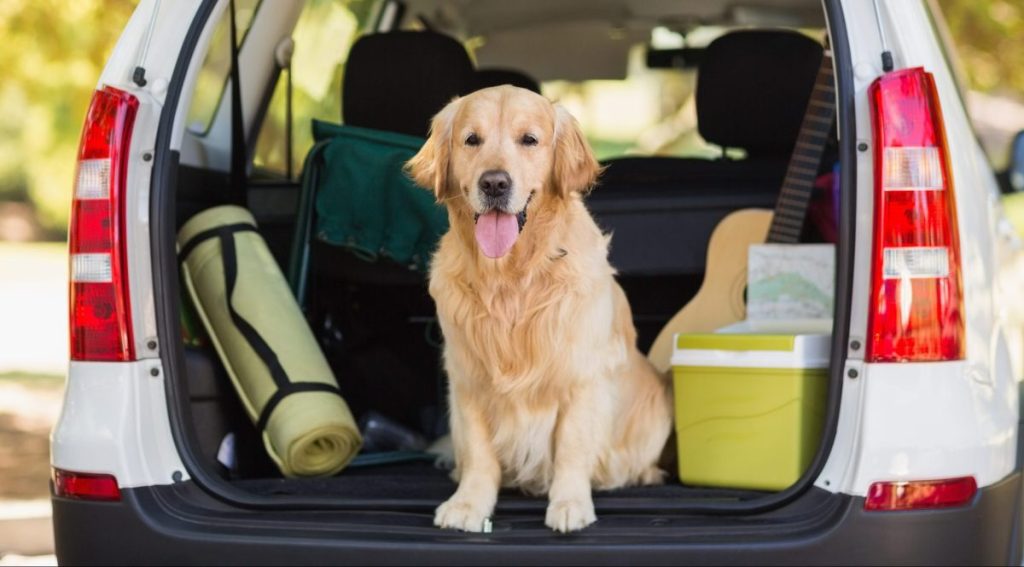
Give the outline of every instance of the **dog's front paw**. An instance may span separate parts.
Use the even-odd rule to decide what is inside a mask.
[[[596,517],[592,500],[588,498],[583,499],[565,500],[551,502],[547,509],[545,524],[552,529],[559,532],[565,533],[582,529],[596,521]]]
[[[436,508],[434,525],[443,528],[460,530],[470,532],[485,532],[485,523],[490,514],[490,510],[473,502],[469,499],[453,497]]]

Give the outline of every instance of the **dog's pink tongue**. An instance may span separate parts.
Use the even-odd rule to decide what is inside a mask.
[[[475,236],[479,246],[484,255],[490,258],[499,258],[507,254],[519,236],[518,223],[515,215],[492,210],[478,217],[475,227]]]

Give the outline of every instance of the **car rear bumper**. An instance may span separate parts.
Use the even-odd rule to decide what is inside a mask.
[[[484,535],[442,532],[430,525],[430,515],[375,512],[243,511],[211,501],[199,506],[186,504],[182,487],[125,489],[122,502],[104,503],[52,498],[57,557],[62,564],[286,564],[339,563],[372,564],[495,564],[518,563],[571,564],[725,564],[746,563],[769,564],[1020,564],[1021,474],[1017,472],[997,484],[982,489],[970,506],[954,509],[907,512],[871,513],[863,511],[863,499],[815,492],[820,503],[802,524],[774,533],[756,530],[758,519],[743,520],[748,535],[699,528],[695,518],[633,518],[632,527],[614,528],[621,520],[609,518],[579,535],[559,536],[539,529],[540,518],[522,519],[518,529]]]

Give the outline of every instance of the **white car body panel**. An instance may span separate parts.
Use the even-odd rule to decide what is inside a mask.
[[[998,389],[977,379],[965,362],[917,364],[913,372],[909,372],[899,363],[864,365],[864,374],[859,377],[864,391],[859,442],[848,477],[841,480],[843,492],[864,497],[871,483],[878,481],[919,480],[974,476],[980,487],[994,484],[1009,474],[1015,465],[1017,412],[1015,387]]]
[[[171,1],[141,0],[114,49],[99,79],[98,85],[110,85],[122,88],[135,87],[132,78],[135,67],[141,64],[146,70],[145,78],[147,83],[143,88],[153,94],[154,98],[162,104],[184,40],[201,0],[177,0]],[[150,31],[151,19],[153,24]],[[144,51],[145,58],[141,59]]]
[[[126,363],[71,362],[62,412],[51,436],[51,462],[54,467],[69,471],[110,474],[115,476],[121,488],[168,484],[190,478],[182,463],[170,429],[163,373],[157,360]],[[151,373],[154,369],[158,372],[155,377]]]
[[[132,165],[128,170],[126,200],[126,237],[129,243],[148,242],[150,234],[150,196],[153,148],[159,117],[159,105],[149,93],[143,90],[124,89],[134,94],[140,100],[133,132],[129,160]],[[132,310],[133,335],[136,357],[140,359],[150,359],[159,357],[152,277],[151,255],[149,246],[129,245],[127,249],[128,281]],[[147,160],[143,158],[147,154],[151,157]]]

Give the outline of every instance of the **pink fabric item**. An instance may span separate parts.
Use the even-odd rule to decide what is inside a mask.
[[[818,177],[814,186],[814,191],[808,209],[808,215],[824,242],[837,243],[837,216],[835,212],[838,208],[835,202],[834,180],[836,176],[834,173],[827,173]]]

